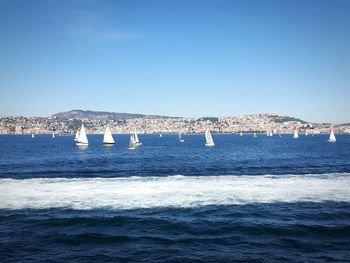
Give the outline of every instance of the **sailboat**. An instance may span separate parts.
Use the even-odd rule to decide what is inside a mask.
[[[80,131],[79,128],[76,132],[74,141],[78,141],[79,135],[80,135]]]
[[[142,144],[139,140],[138,136],[135,130],[134,135],[134,140],[137,146],[141,146]]]
[[[254,131],[253,138],[257,138],[257,135]]]
[[[33,138],[36,136],[33,134],[30,136]]]
[[[55,135],[53,131],[52,136],[52,138],[55,138]]]
[[[105,131],[103,139],[103,143],[106,144],[115,144],[115,142],[111,133],[111,131],[108,125],[107,124]]]
[[[276,131],[276,135],[278,131],[278,133],[279,137],[283,137],[281,135],[281,131],[280,126]]]
[[[240,136],[243,136],[243,134],[244,133],[240,132]]]
[[[76,142],[76,145],[82,146],[86,146],[88,145],[88,141],[85,130],[83,123],[80,130],[80,132],[79,136]]]
[[[137,144],[135,140],[135,134],[131,134],[129,139],[129,143],[128,148],[129,150],[133,150],[137,148],[138,145]]]
[[[161,132],[159,135],[160,139],[162,136]]]
[[[328,141],[329,142],[336,142],[336,138],[333,130],[333,127],[331,127],[330,135]]]
[[[179,131],[179,142],[184,142],[184,138],[183,140],[181,133]]]
[[[205,133],[205,137],[206,141],[205,146],[210,147],[216,146],[215,145],[215,144],[213,140],[212,136],[209,129],[207,129]]]
[[[298,134],[298,130],[295,130],[294,133],[293,138],[295,139],[299,138]]]
[[[305,136],[308,136],[308,132],[306,130],[305,132]]]

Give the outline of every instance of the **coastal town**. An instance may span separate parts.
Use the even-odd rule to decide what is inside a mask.
[[[289,116],[273,113],[266,114],[254,114],[237,116],[193,118],[140,115],[136,115],[136,117],[123,118],[108,118],[97,115],[94,117],[84,115],[79,117],[69,115],[67,116],[54,115],[50,117],[0,116],[0,134],[47,134],[51,133],[60,134],[74,134],[83,122],[88,134],[102,134],[108,124],[113,134],[126,134],[135,131],[142,134],[169,133],[203,133],[206,129],[210,129],[214,133],[267,133],[269,132],[282,134],[291,133],[296,130],[313,134],[329,133],[331,123],[311,123]],[[339,125],[333,125],[335,133],[350,133],[350,124],[343,124]]]

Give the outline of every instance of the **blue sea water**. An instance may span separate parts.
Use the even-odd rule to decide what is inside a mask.
[[[247,262],[350,262],[350,135],[337,135],[337,143],[328,143],[326,135],[305,136],[295,139],[288,135],[269,137],[261,135],[254,139],[251,135],[214,134],[215,148],[205,148],[203,135],[184,135],[185,143],[179,143],[176,135],[139,135],[143,146],[133,151],[127,149],[128,135],[115,135],[116,145],[104,147],[101,135],[89,135],[89,147],[79,147],[74,144],[72,136],[59,136],[54,139],[47,135],[37,135],[34,139],[24,135],[0,135],[0,262]]]

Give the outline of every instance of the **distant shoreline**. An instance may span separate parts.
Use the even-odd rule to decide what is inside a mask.
[[[88,134],[104,134],[107,124],[113,134],[128,134],[131,132],[136,131],[141,134],[173,133],[192,134],[203,133],[207,128],[213,133],[221,133],[225,134],[236,133],[261,133],[290,134],[297,130],[301,133],[318,134],[325,134],[329,133],[332,125],[328,123],[311,123],[294,117],[278,114],[253,114],[249,115],[221,117],[187,118],[147,117],[119,120],[73,119],[50,117],[51,118],[6,117],[0,117],[0,134],[50,134],[54,133],[61,134],[75,134],[83,123]],[[340,125],[333,125],[334,132],[338,134],[345,133],[350,133],[350,124],[342,124]]]
[[[30,136],[33,134],[31,133],[16,134],[12,133],[0,133],[0,136],[3,135],[24,136],[22,135]],[[228,135],[239,135],[239,133],[221,132],[216,132],[212,131],[211,133],[214,134],[221,135],[219,134]],[[55,133],[56,136],[73,136],[76,134],[74,133]],[[203,132],[187,133],[181,133],[184,135],[203,135],[205,134],[204,130]],[[308,136],[321,135],[327,135],[330,133],[323,132],[322,133],[308,134]],[[138,133],[141,135],[159,135],[160,133]],[[32,133],[35,135],[52,135],[52,133]],[[243,136],[246,135],[252,135],[255,133],[254,132],[242,132]],[[257,136],[267,136],[265,132],[259,133],[261,132],[256,132]],[[114,135],[128,135],[131,133],[111,133]],[[103,133],[87,133],[87,135],[103,135]],[[178,133],[161,133],[163,135],[178,135]],[[284,135],[293,135],[293,132],[290,132],[286,133],[281,133],[282,137]],[[336,134],[346,135],[349,135],[350,133],[342,132]],[[279,136],[279,133],[276,133],[272,136]],[[304,135],[305,137],[305,133],[299,133],[299,135]]]

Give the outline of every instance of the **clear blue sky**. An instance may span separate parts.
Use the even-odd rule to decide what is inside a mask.
[[[83,109],[179,116],[218,116],[272,112],[285,113],[311,121],[350,122],[350,0],[313,1],[305,0],[276,1],[260,0],[211,0],[136,1],[132,0],[115,1],[41,0],[30,1],[0,0],[0,115],[31,115],[46,116],[62,111],[74,109]]]

